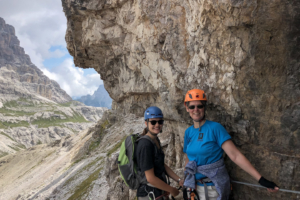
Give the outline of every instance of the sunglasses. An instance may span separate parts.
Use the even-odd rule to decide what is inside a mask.
[[[190,105],[192,106],[187,107],[192,110],[195,109],[196,106],[194,105]],[[204,108],[204,105],[197,105],[197,108],[200,109]]]
[[[156,125],[157,122],[160,126],[161,125],[164,123],[164,120],[157,120],[159,121],[154,120],[152,121],[148,121],[152,124],[150,125]]]

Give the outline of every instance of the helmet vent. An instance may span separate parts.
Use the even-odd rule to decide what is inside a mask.
[[[160,108],[153,106],[152,106],[148,108],[147,109],[144,114],[144,119],[147,120],[153,118],[160,117],[158,118],[163,118],[163,114],[161,110],[160,109]]]

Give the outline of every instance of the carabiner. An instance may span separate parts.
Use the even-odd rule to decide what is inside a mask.
[[[148,196],[149,200],[156,200],[155,199],[155,193],[154,195],[153,191],[152,191],[148,193]],[[153,195],[153,199],[150,197],[150,193],[151,194]]]

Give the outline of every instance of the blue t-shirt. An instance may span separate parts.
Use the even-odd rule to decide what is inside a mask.
[[[223,143],[231,138],[231,137],[222,125],[216,122],[206,120],[202,127],[201,125],[201,130],[199,133],[199,128],[194,128],[194,126],[189,127],[185,132],[183,152],[187,154],[189,161],[195,161],[198,166],[215,163],[222,158],[224,150],[221,147]],[[205,177],[205,176],[197,172],[195,175],[196,180],[198,180]],[[212,183],[207,183],[207,185],[215,185]],[[196,183],[199,185],[203,185],[198,182]]]

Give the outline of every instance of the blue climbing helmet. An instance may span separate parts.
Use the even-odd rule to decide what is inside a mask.
[[[152,118],[163,118],[163,114],[160,108],[154,106],[150,106],[152,107],[147,108],[144,114],[144,117],[145,121]]]

